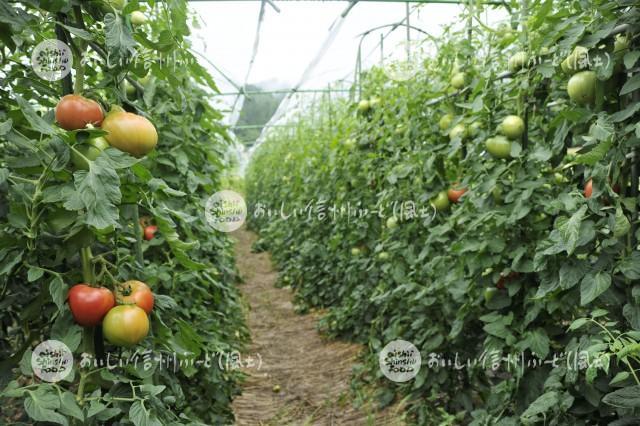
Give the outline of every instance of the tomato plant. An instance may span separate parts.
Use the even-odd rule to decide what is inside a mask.
[[[285,272],[300,304],[328,309],[320,324],[332,335],[366,343],[368,349],[354,383],[367,389],[376,388],[382,401],[406,401],[409,419],[417,424],[521,425],[634,424],[640,407],[626,398],[638,393],[638,358],[626,357],[640,340],[640,289],[637,172],[638,126],[638,7],[626,3],[597,1],[582,2],[544,2],[510,3],[513,19],[502,26],[446,27],[434,54],[420,63],[420,71],[407,80],[395,81],[382,65],[361,73],[351,95],[335,101],[320,100],[284,129],[273,129],[251,158],[246,177],[248,203],[277,211],[283,203],[301,208],[318,199],[326,206],[358,205],[371,211],[385,211],[386,216],[337,217],[335,221],[290,217],[286,221],[254,214],[248,221],[268,246],[279,268]],[[379,354],[387,343],[397,339],[414,342],[424,361],[415,379],[405,384],[391,383],[380,375]],[[524,359],[541,366],[493,370],[481,361],[483,354]],[[393,204],[414,204],[417,217],[401,217],[402,226],[387,228],[388,211]],[[445,188],[468,188],[461,201],[445,214],[433,214],[432,201],[450,204]],[[596,189],[604,196],[585,199],[580,193],[588,180],[621,184],[619,196],[605,184]],[[382,107],[370,114],[354,114],[355,99],[369,99],[380,96]],[[465,11],[460,22],[478,22],[488,6],[476,3]],[[474,70],[461,92],[452,91],[452,77],[461,70]],[[567,354],[580,354],[594,361],[582,369],[567,365]],[[359,150],[337,150],[335,140],[354,138]],[[629,44],[613,54],[618,34],[626,33]],[[438,368],[437,362],[457,359],[464,368]],[[449,138],[452,127],[470,126],[463,143],[461,130]],[[398,125],[406,126],[405,138],[394,135]],[[562,61],[572,54],[575,66]],[[383,252],[394,254],[382,262]],[[558,364],[544,363],[558,357]]]
[[[0,305],[0,359],[1,423],[114,424],[232,424],[231,398],[238,393],[240,374],[214,364],[205,371],[192,366],[171,372],[157,360],[174,354],[183,365],[203,355],[242,349],[247,336],[229,238],[211,231],[201,211],[206,199],[221,188],[223,174],[231,173],[232,164],[224,155],[231,141],[210,96],[217,91],[214,80],[195,58],[187,41],[189,21],[186,1],[179,0],[169,3],[100,1],[2,3],[0,121]],[[44,340],[59,340],[74,354],[71,374],[62,382],[48,383],[37,377],[30,364],[34,347]],[[41,41],[61,38],[72,49],[73,71],[57,82],[41,79],[29,65],[33,51]],[[119,285],[135,279],[146,282],[153,290],[152,299],[143,287],[122,296],[126,304],[107,309]],[[139,219],[146,216],[164,237],[145,244]],[[125,361],[142,352],[153,354],[145,370]],[[142,26],[131,27],[130,13],[139,9],[150,19]],[[162,59],[170,57],[182,64],[176,67]],[[103,368],[108,358],[115,369]],[[113,115],[102,118],[107,106]],[[125,85],[136,89],[127,94]]]

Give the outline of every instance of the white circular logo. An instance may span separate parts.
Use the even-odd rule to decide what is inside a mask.
[[[32,67],[37,75],[44,80],[53,81],[61,80],[70,73],[73,63],[73,56],[70,47],[65,43],[56,39],[48,39],[41,42],[34,48],[31,58]]]
[[[236,230],[244,224],[247,214],[247,207],[244,198],[239,194],[230,190],[224,190],[216,193],[208,199],[205,209],[205,216],[208,224],[218,231],[227,232],[231,232]]]
[[[379,355],[379,366],[384,375],[390,380],[397,382],[405,382],[414,378],[419,372],[421,365],[421,355],[418,349],[410,342],[402,340],[394,340],[386,345],[381,351]]]
[[[44,381],[53,382],[57,382],[65,378],[71,371],[73,367],[73,355],[70,349],[63,342],[56,340],[48,340],[41,343],[33,350],[31,358],[31,364],[34,374]]]

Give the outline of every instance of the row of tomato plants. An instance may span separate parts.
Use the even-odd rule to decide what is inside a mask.
[[[228,424],[233,418],[229,403],[238,390],[239,372],[226,368],[224,359],[240,348],[247,338],[230,241],[205,223],[205,200],[218,190],[228,164],[224,158],[230,142],[219,113],[208,104],[216,85],[188,48],[189,14],[185,1],[149,2],[110,0],[55,2],[37,1],[4,4],[0,9],[2,74],[0,124],[0,385],[3,410],[0,416],[5,423],[42,422],[61,424]],[[52,38],[66,42],[73,54],[74,72],[60,81],[42,80],[30,65],[31,54],[39,43]],[[31,350],[42,341],[61,340],[75,356],[72,368],[61,381],[48,382],[34,373]]]
[[[378,385],[381,405],[402,399],[409,418],[419,424],[522,425],[633,424],[640,416],[640,289],[637,152],[639,141],[638,7],[628,2],[592,0],[588,2],[533,1],[523,10],[512,4],[512,23],[494,28],[479,24],[479,9],[465,11],[474,24],[471,33],[448,28],[437,42],[437,55],[426,59],[413,77],[400,81],[384,67],[369,69],[353,92],[361,97],[316,104],[298,117],[295,127],[274,131],[254,154],[246,176],[251,226],[262,235],[257,247],[271,250],[281,272],[280,284],[293,287],[299,305],[330,308],[320,324],[327,333],[369,345],[354,383]],[[422,366],[414,380],[397,384],[384,378],[378,366],[378,352],[389,342],[398,338],[414,343],[421,352]],[[407,217],[413,203],[417,216]]]

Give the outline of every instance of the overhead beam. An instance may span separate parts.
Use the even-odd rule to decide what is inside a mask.
[[[412,0],[408,3],[440,4],[466,4],[466,0]],[[252,1],[263,1],[261,0],[186,0],[192,2],[229,2]],[[359,2],[370,2],[393,3],[407,3],[407,0],[359,0]],[[486,0],[481,2],[481,4],[486,5],[505,5],[505,1],[493,0]],[[334,2],[339,1],[343,2],[352,1],[354,0],[322,0],[325,2]],[[309,1],[317,1],[315,0],[306,0]]]
[[[227,92],[216,93],[215,96],[232,96],[241,94],[248,95],[280,94],[299,93],[319,93],[342,92],[349,92],[351,89],[290,89],[282,89],[280,90],[249,91]]]

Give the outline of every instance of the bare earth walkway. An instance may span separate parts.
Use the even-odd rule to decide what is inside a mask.
[[[234,401],[233,406],[238,425],[400,425],[392,411],[377,414],[371,407],[354,408],[349,397],[349,385],[352,367],[360,349],[358,345],[342,342],[323,340],[316,330],[317,314],[300,315],[294,312],[290,290],[274,288],[277,275],[272,266],[268,253],[251,253],[251,246],[257,237],[243,228],[235,232],[237,265],[245,282],[240,288],[250,306],[248,321],[253,341],[246,355],[260,354],[262,361],[261,369],[252,368],[244,370],[249,376],[243,387],[243,394]],[[280,386],[279,392],[274,392],[274,386]]]

